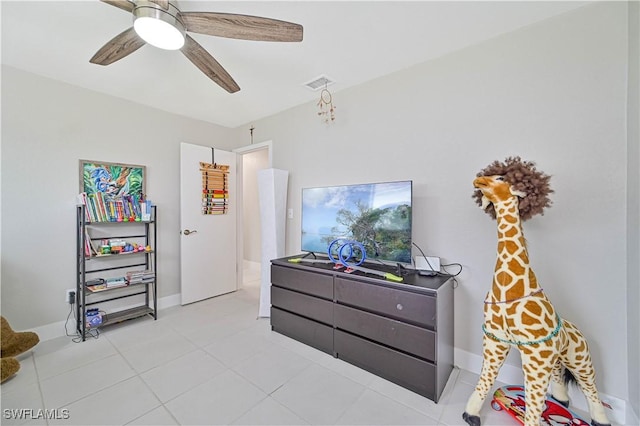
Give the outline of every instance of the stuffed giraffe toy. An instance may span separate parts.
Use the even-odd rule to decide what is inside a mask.
[[[547,195],[553,191],[549,187],[550,176],[537,171],[533,162],[524,162],[518,157],[510,157],[503,163],[496,161],[479,173],[473,183],[476,190],[474,197],[483,210],[497,220],[498,234],[497,260],[492,285],[484,303],[483,346],[483,361],[480,379],[467,403],[463,418],[470,426],[481,425],[479,412],[511,347],[515,346],[520,351],[524,376],[526,408],[525,426],[539,426],[550,381],[552,396],[567,407],[569,403],[567,385],[569,381],[576,381],[587,399],[593,426],[610,425],[595,386],[595,374],[586,340],[579,330],[570,322],[560,317],[538,283],[530,264],[521,222],[537,214],[543,214],[543,209],[552,205]]]

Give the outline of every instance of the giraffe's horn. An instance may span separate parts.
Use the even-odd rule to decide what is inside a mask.
[[[511,194],[519,197],[522,198],[526,197],[527,194],[525,192],[513,189],[512,187],[510,190]]]

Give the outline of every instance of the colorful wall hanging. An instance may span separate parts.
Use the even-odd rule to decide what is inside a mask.
[[[145,193],[145,166],[127,164],[85,160],[80,160],[80,192],[84,192],[88,195],[96,193],[101,193],[110,198],[117,197],[124,195],[134,195],[143,200]]]
[[[200,170],[202,173],[202,213],[205,215],[211,215],[226,214],[228,207],[228,179],[229,165],[212,164],[200,162]]]

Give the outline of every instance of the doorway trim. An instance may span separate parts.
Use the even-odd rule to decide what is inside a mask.
[[[272,140],[266,141],[242,147],[233,150],[231,151],[235,152],[240,155],[244,155],[252,152],[264,149],[268,149],[268,168],[273,168],[272,155]]]

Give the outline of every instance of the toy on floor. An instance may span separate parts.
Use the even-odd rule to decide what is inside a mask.
[[[2,383],[19,371],[20,367],[19,361],[16,358],[10,357],[0,359],[1,364],[0,366],[1,370],[0,379],[0,383]]]
[[[12,329],[6,319],[2,316],[0,319],[1,323],[0,334],[1,372],[0,377],[0,383],[2,383],[16,373],[20,368],[19,362],[15,357],[32,348],[39,342],[39,338],[37,334],[32,332],[17,332]]]
[[[574,325],[560,317],[538,283],[530,264],[521,223],[552,205],[548,196],[552,191],[549,186],[550,177],[535,169],[535,163],[522,161],[519,157],[505,159],[504,164],[496,161],[480,172],[473,183],[476,190],[474,197],[483,210],[497,219],[498,233],[497,259],[491,288],[484,302],[483,345],[483,364],[479,381],[467,403],[463,418],[470,426],[479,426],[481,422],[479,415],[481,407],[496,379],[498,372],[511,348],[515,346],[520,351],[525,382],[525,399],[527,408],[524,420],[525,426],[539,426],[550,380],[552,396],[568,406],[567,381],[572,378],[576,380],[587,399],[593,426],[609,424],[595,385],[595,374],[586,340]]]
[[[524,386],[518,385],[511,385],[498,388],[494,393],[491,405],[494,410],[499,411],[503,410],[524,426],[526,409]],[[541,424],[547,426],[589,426],[588,422],[562,404],[551,397],[546,397],[544,404],[544,408],[541,415]]]

